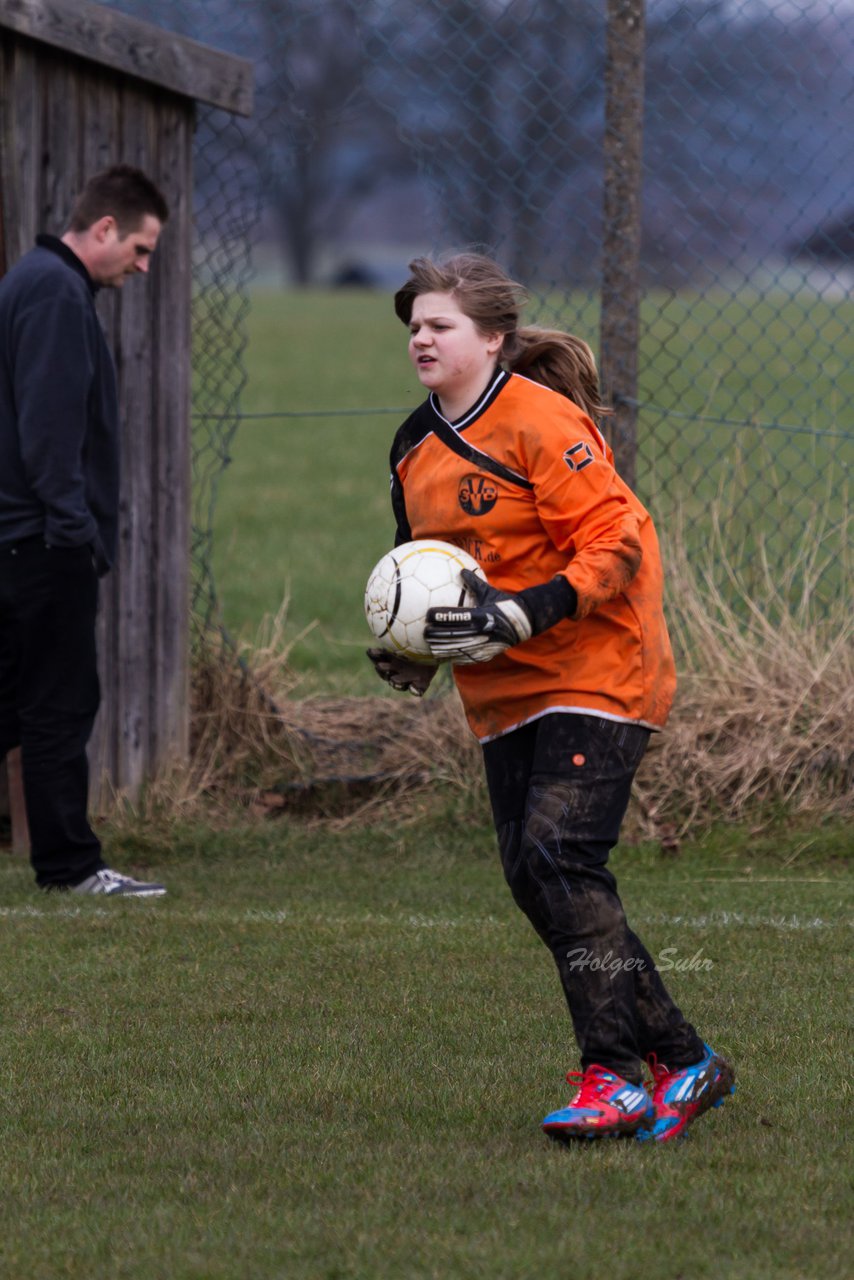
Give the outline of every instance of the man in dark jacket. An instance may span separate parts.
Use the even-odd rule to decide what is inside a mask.
[[[166,888],[122,875],[104,865],[100,843],[87,820],[88,768],[86,749],[100,700],[95,645],[98,578],[109,570],[116,553],[119,494],[119,429],[115,368],[94,306],[100,287],[121,288],[127,276],[146,272],[169,210],[161,193],[142,171],[119,164],[91,178],[76,201],[66,233],[60,238],[44,235],[0,282],[0,759],[20,744],[32,862],[39,887],[90,894],[160,896]]]

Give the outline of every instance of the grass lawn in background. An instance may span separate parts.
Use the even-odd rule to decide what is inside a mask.
[[[577,1063],[552,961],[509,899],[487,826],[441,795],[420,824],[334,832],[280,822],[221,832],[192,828],[139,832],[130,823],[107,834],[116,865],[164,877],[170,890],[165,900],[103,902],[35,894],[25,865],[5,853],[0,864],[4,1137],[0,1152],[4,1207],[0,1274],[22,1280],[70,1276],[96,1280],[346,1280],[411,1280],[718,1277],[829,1280],[845,1273],[851,1249],[842,1111],[850,1094],[845,966],[850,940],[850,885],[841,862],[846,834],[833,826],[760,841],[746,832],[718,832],[669,860],[647,847],[618,849],[613,861],[628,910],[686,1012],[738,1069],[738,1093],[697,1123],[685,1142],[666,1146],[615,1140],[561,1148],[540,1135],[540,1118],[570,1095],[562,1074]]]
[[[248,384],[242,407],[246,415],[276,412],[391,409],[395,412],[244,421],[231,445],[232,462],[220,480],[216,509],[213,563],[224,623],[232,632],[253,636],[265,614],[274,614],[288,595],[286,637],[293,642],[292,662],[303,678],[302,691],[375,692],[375,680],[362,655],[369,638],[362,611],[363,588],[370,569],[393,540],[393,525],[388,494],[388,452],[396,427],[423,397],[406,355],[406,331],[394,315],[389,293],[349,291],[255,292],[249,319]],[[641,397],[681,412],[732,417],[741,415],[837,430],[840,395],[854,392],[828,353],[854,304],[781,302],[745,295],[707,299],[683,296],[647,300]],[[844,441],[772,433],[766,442],[754,427],[741,432],[673,419],[655,426],[656,456],[641,458],[640,472],[654,502],[674,510],[675,476],[686,484],[685,516],[707,523],[720,486],[722,450],[732,463],[724,494],[726,523],[736,538],[790,521],[799,536],[820,498],[831,521],[840,517],[846,503]],[[562,322],[596,342],[595,321],[588,300],[568,304]],[[826,493],[804,495],[803,484],[819,475],[826,477]],[[745,337],[758,325],[748,363],[742,360]],[[666,543],[669,521],[658,518],[659,530]],[[816,367],[817,351],[827,357]]]
[[[288,595],[287,635],[294,643],[293,664],[307,675],[307,687],[332,683],[345,690],[372,692],[374,676],[363,669],[363,652],[369,640],[361,604],[369,569],[392,543],[394,530],[388,494],[388,455],[395,428],[422,397],[406,358],[406,331],[394,317],[389,296],[353,290],[336,293],[262,293],[253,296],[248,361],[250,380],[243,407],[246,414],[400,407],[400,413],[347,417],[314,417],[243,422],[231,447],[232,462],[222,478],[215,515],[214,570],[225,625],[234,632],[253,636],[264,614],[274,614]]]

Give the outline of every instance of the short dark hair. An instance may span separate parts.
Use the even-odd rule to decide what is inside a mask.
[[[114,216],[120,234],[125,235],[135,230],[146,215],[150,215],[165,223],[169,215],[168,203],[155,184],[142,170],[126,164],[116,164],[90,178],[74,202],[68,228],[71,232],[84,232],[103,216]]]

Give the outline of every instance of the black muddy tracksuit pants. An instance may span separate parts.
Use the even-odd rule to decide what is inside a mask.
[[[670,997],[650,955],[628,925],[607,860],[618,838],[633,779],[649,739],[648,729],[580,713],[550,713],[483,746],[485,766],[504,873],[516,901],[554,956],[580,1048],[582,1070],[596,1063],[637,1084],[642,1078],[642,1061],[652,1052],[671,1070],[697,1063],[705,1052],[703,1042]]]
[[[90,548],[48,548],[40,536],[0,547],[0,759],[20,744],[25,797],[31,842],[31,859],[38,884],[44,888],[78,883],[104,866],[100,844],[87,819],[89,769],[86,750],[100,699],[95,642],[98,582]]]

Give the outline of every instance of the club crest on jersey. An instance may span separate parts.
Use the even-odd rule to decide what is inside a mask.
[[[460,481],[458,492],[458,498],[461,508],[468,514],[474,516],[481,516],[489,512],[495,505],[498,499],[498,490],[495,484],[485,476],[474,474],[465,477]]]
[[[582,470],[594,461],[594,455],[589,445],[585,442],[580,442],[564,452],[563,458],[571,471],[578,472]]]

